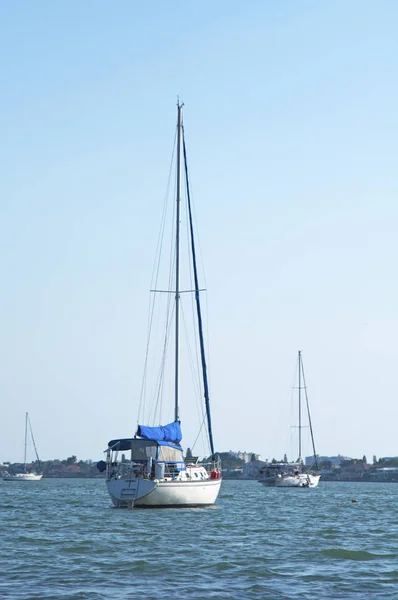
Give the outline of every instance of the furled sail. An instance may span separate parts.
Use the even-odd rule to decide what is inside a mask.
[[[181,427],[179,420],[171,423],[164,426],[152,427],[139,425],[136,435],[140,436],[140,437],[159,442],[163,441],[168,442],[174,444],[180,444],[182,437]]]

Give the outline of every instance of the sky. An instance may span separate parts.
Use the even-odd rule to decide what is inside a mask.
[[[398,6],[393,0],[311,1],[226,0],[178,3],[89,0],[59,3],[25,0],[0,4],[0,244],[0,395],[1,401],[0,462],[22,460],[25,411],[29,413],[40,457],[45,460],[75,454],[80,459],[100,460],[109,439],[131,436],[136,426],[147,336],[148,293],[175,132],[177,95],[183,100],[191,181],[206,280],[213,431],[216,449],[255,452],[266,458],[297,457],[292,408],[297,406],[293,382],[298,350],[302,350],[316,444],[318,454],[377,457],[398,455],[397,435],[398,281],[396,274],[398,212],[396,159],[398,151]],[[186,447],[193,438],[187,407],[181,416]]]

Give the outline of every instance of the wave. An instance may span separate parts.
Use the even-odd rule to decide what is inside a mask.
[[[361,550],[357,551],[353,550],[348,550],[336,548],[325,549],[321,552],[327,556],[332,558],[345,560],[364,561],[374,560],[382,558],[387,558],[385,554],[381,556],[370,552]]]

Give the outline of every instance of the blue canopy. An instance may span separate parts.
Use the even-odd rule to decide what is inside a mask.
[[[179,420],[164,426],[152,427],[138,425],[137,435],[143,438],[159,442],[168,442],[172,444],[179,444],[182,439],[182,434]]]

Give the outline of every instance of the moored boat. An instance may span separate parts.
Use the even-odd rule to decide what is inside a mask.
[[[35,451],[37,460],[40,466],[40,460],[37,451],[32,429],[29,418],[28,414],[26,411],[25,420],[25,424],[24,465],[22,473],[11,473],[5,472],[3,475],[3,480],[6,481],[22,482],[29,481],[38,481],[42,479],[43,475],[44,474],[33,472],[28,471],[27,462],[27,455],[28,425],[30,431],[31,437]]]
[[[318,471],[317,458],[308,399],[303,365],[301,351],[298,351],[298,403],[299,415],[298,432],[299,436],[298,457],[297,461],[291,463],[285,462],[281,462],[271,463],[262,468],[260,472],[262,476],[258,482],[266,486],[300,488],[312,488],[317,487],[320,479],[320,474]],[[303,465],[302,454],[302,390],[304,390],[306,402],[308,420],[311,436],[314,460],[312,468],[306,470]]]
[[[169,280],[175,283],[167,290],[153,289],[154,293],[165,293],[174,298],[174,305],[166,320],[164,353],[168,346],[168,334],[173,316],[174,320],[174,370],[172,378],[174,382],[174,420],[166,425],[139,425],[133,437],[110,440],[106,453],[106,460],[98,463],[99,471],[106,471],[106,483],[109,494],[115,507],[200,507],[215,504],[221,485],[221,464],[214,448],[210,408],[210,402],[200,297],[200,292],[191,201],[188,174],[187,158],[182,115],[182,104],[178,103],[175,214],[174,228],[175,234],[172,272]],[[180,297],[183,292],[194,296],[196,323],[195,333],[199,348],[202,388],[205,401],[205,414],[200,425],[201,431],[205,421],[209,446],[209,456],[203,461],[183,453],[180,417],[179,388],[180,380]],[[190,266],[194,289],[180,290],[180,232],[181,210],[181,170],[185,175],[185,188],[188,240],[190,251]],[[165,356],[161,360],[160,395],[163,391]]]

